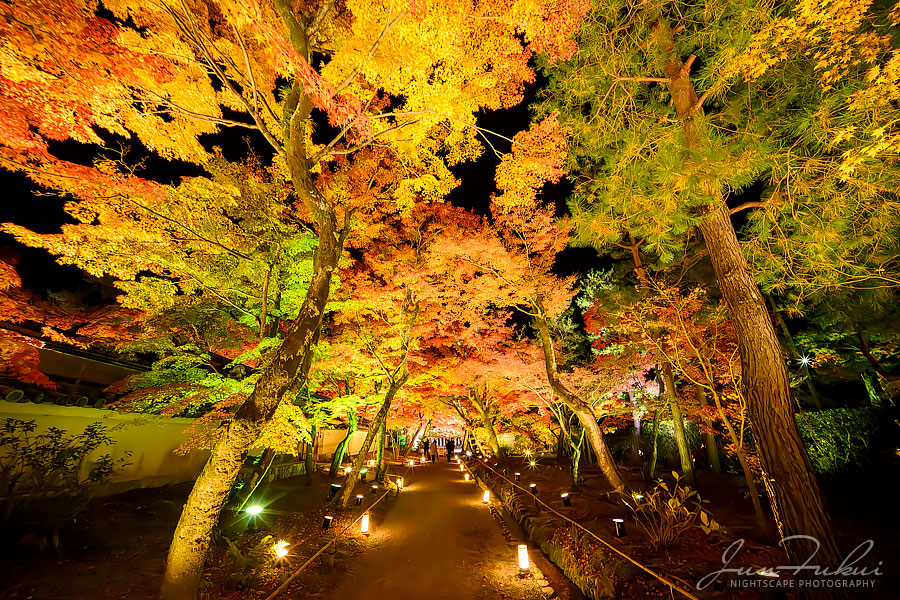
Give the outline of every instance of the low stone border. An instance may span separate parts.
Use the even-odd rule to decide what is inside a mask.
[[[490,489],[494,497],[499,499],[530,539],[589,598],[596,600],[611,600],[617,598],[616,581],[621,578],[629,578],[637,573],[635,567],[611,552],[569,523],[550,512],[540,510],[540,506],[529,500],[528,494],[518,490],[505,481],[478,468],[474,474],[481,484]]]

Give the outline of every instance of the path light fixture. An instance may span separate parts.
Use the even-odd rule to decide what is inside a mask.
[[[355,505],[361,505],[363,497],[363,495],[359,494],[356,495],[356,500]]]
[[[490,501],[490,492],[489,490],[485,490],[483,494],[483,502],[485,503],[489,503]]]
[[[344,468],[344,471],[346,475],[350,475],[352,471],[352,467],[350,466],[348,466]]]
[[[518,564],[520,572],[523,574],[529,570],[530,565],[527,547],[524,543],[517,546],[518,554]]]
[[[327,498],[332,499],[337,493],[341,488],[341,485],[337,484],[330,484],[329,496]]]
[[[469,482],[470,478],[470,474],[469,473],[465,473],[464,476],[465,482]]]
[[[571,506],[571,500],[569,496],[569,493],[562,493],[561,496],[563,503],[564,506]]]
[[[426,459],[427,460],[425,456],[422,456],[420,460],[422,464],[423,463],[426,463]]]
[[[361,520],[360,531],[362,534],[369,535],[369,513],[364,513]]]
[[[378,486],[376,485],[372,485],[371,488],[371,492],[372,494],[376,494],[378,489]]]
[[[515,474],[514,472],[515,480],[515,481],[519,482],[521,478],[521,473],[517,472]]]
[[[409,459],[408,461],[408,465],[409,467],[413,467],[414,465],[414,461],[413,459]]]
[[[524,453],[525,456],[530,456],[531,454],[531,450],[525,450]]]
[[[537,484],[535,483],[531,483],[529,487],[532,494],[536,495],[537,493]]]
[[[624,523],[624,519],[618,518],[614,518],[616,519],[612,519],[615,529],[615,536],[620,538],[626,535]]]
[[[249,514],[254,516],[259,514],[263,511],[263,507],[258,505],[251,505],[244,510]]]
[[[275,554],[277,558],[284,558],[288,553],[287,549],[289,545],[287,541],[282,539],[278,541],[273,545],[273,549]]]
[[[529,463],[531,467],[535,467],[536,466],[536,462],[532,460],[533,461],[529,461],[531,462]]]
[[[368,469],[369,468],[364,468],[360,470],[360,481],[365,481],[367,477]]]
[[[326,530],[330,528],[333,520],[333,516],[329,516],[325,515],[323,519],[322,528],[324,530]]]
[[[644,497],[643,495],[639,493],[635,493],[633,496],[635,500],[635,501],[639,501],[643,499]]]
[[[504,468],[503,471],[503,475],[507,475],[508,473],[507,469]]]
[[[403,479],[402,477],[398,477],[396,480],[396,482],[398,493],[403,487]]]
[[[370,460],[367,461],[367,466],[372,467],[376,466],[375,465],[375,460],[370,459]]]
[[[471,457],[472,456],[472,452],[470,451],[466,451],[466,455],[467,457]]]

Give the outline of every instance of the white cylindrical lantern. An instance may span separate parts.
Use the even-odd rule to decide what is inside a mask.
[[[361,521],[361,530],[360,528],[361,533],[366,534],[369,532],[369,513],[363,513]]]
[[[398,491],[402,489],[403,487],[403,480],[400,476],[396,479],[396,483]]]
[[[523,544],[518,545],[518,559],[519,569],[523,571],[529,570],[530,566],[527,548],[527,546]]]
[[[466,482],[468,482],[470,479],[470,477],[469,473],[465,473],[464,476]]]
[[[483,494],[483,502],[488,503],[490,500],[490,492],[489,490],[485,490]]]

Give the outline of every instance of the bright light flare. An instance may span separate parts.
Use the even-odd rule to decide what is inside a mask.
[[[465,473],[464,476],[465,481],[469,483],[470,477],[469,473]]]
[[[483,502],[485,503],[489,503],[490,501],[490,492],[489,490],[485,490],[483,494]]]
[[[263,511],[263,507],[258,505],[253,505],[246,508],[245,511],[246,512],[251,515],[257,515],[259,514]]]
[[[281,558],[285,557],[288,553],[287,549],[289,545],[287,541],[282,539],[276,542],[273,547],[274,552],[277,557]]]

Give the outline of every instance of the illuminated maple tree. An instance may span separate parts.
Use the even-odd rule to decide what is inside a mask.
[[[401,208],[442,197],[455,183],[447,165],[477,156],[481,150],[475,116],[478,111],[508,107],[522,100],[523,85],[535,77],[527,62],[537,50],[561,57],[573,51],[568,37],[586,9],[585,2],[538,2],[387,4],[359,1],[292,4],[284,0],[242,2],[151,4],[126,0],[98,3],[59,0],[21,3],[3,8],[2,97],[2,164],[23,171],[41,185],[73,194],[85,208],[71,207],[86,218],[106,198],[123,196],[149,202],[164,195],[161,184],[111,167],[66,161],[55,154],[51,142],[69,140],[101,146],[108,136],[136,137],[146,148],[165,158],[205,164],[211,156],[200,137],[229,127],[250,130],[267,143],[319,239],[306,296],[271,361],[261,371],[255,387],[223,431],[187,503],[170,550],[162,594],[165,599],[194,597],[217,511],[241,465],[241,457],[297,378],[303,379],[312,360],[312,348],[325,311],[331,280],[353,224],[354,201],[366,197],[326,195],[315,183],[320,165],[374,143],[395,151],[403,164],[402,181],[390,192]],[[311,133],[326,120],[333,131],[318,142]]]

